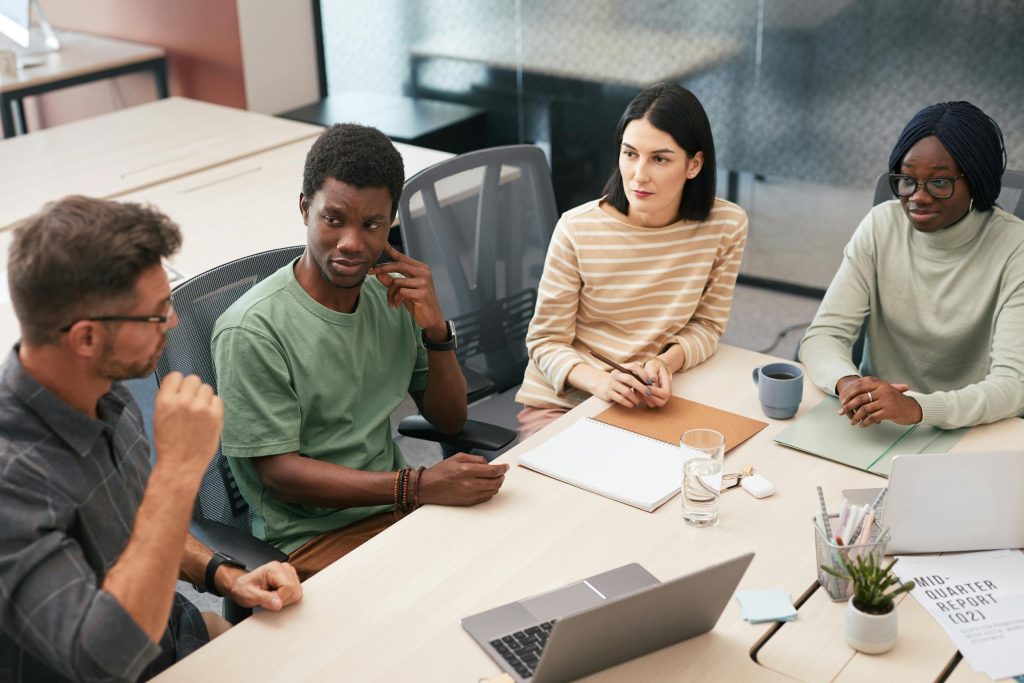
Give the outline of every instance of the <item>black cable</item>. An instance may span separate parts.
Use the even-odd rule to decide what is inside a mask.
[[[778,333],[773,343],[768,347],[762,350],[757,351],[758,353],[767,354],[776,348],[785,336],[794,331],[809,326],[810,321],[791,325],[785,328]]]

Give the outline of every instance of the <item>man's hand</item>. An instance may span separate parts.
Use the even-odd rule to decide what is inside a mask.
[[[172,372],[165,377],[156,395],[153,419],[154,440],[158,464],[165,463],[179,469],[182,476],[189,475],[201,476],[216,450],[219,442],[223,421],[223,405],[210,386],[203,383],[198,376],[192,375],[184,378],[179,372]]]
[[[228,583],[227,589],[221,588],[220,592],[227,596],[240,606],[248,608],[259,607],[273,611],[279,611],[285,606],[299,601],[302,596],[302,590],[297,573],[291,564],[273,561],[263,565],[248,573],[243,573],[239,568],[223,565],[218,569],[215,579],[219,584]]]
[[[487,501],[497,493],[501,486],[508,468],[506,464],[489,465],[483,457],[462,453],[458,453],[423,471],[421,475],[419,487],[419,499],[421,504],[433,504],[463,506],[471,506]]]
[[[389,244],[385,244],[384,251],[394,261],[372,267],[367,273],[376,277],[380,283],[388,288],[387,298],[389,305],[396,308],[400,305],[404,305],[414,318],[417,324],[426,331],[429,337],[436,341],[442,341],[448,336],[444,316],[441,310],[433,283],[430,266],[404,255]],[[395,277],[392,273],[398,274],[403,277]]]
[[[922,418],[921,408],[917,401],[905,395],[909,388],[908,384],[891,384],[876,377],[865,377],[847,376],[839,380],[836,387],[841,405],[839,414],[848,417],[853,425],[859,424],[864,427],[879,423],[883,420],[889,420],[902,425],[918,424]]]

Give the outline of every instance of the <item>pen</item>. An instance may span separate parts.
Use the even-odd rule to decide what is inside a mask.
[[[833,535],[832,532],[829,518],[822,488],[819,484],[816,488],[819,501],[822,527],[825,534],[826,539],[830,538]]]
[[[875,516],[875,512],[874,508],[871,508],[865,517],[859,537],[857,538],[856,545],[863,546],[869,542],[871,529]]]
[[[866,506],[862,508],[858,506],[851,506],[850,512],[844,529],[842,535],[844,545],[849,545],[854,538],[854,534],[855,530],[859,529],[859,525],[865,513]]]
[[[844,498],[843,502],[837,523],[837,527],[836,528],[837,532],[841,532],[845,525],[849,515],[850,509],[848,500]]]
[[[653,382],[643,379],[635,372],[626,368],[600,353],[595,351],[590,351],[591,355],[614,369],[633,377],[643,384],[648,386],[654,383]]]
[[[879,492],[871,506],[873,510],[878,510],[881,503],[887,491],[887,488],[882,488]]]

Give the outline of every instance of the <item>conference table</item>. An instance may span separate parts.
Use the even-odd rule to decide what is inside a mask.
[[[708,633],[587,677],[593,681],[783,681],[936,680],[949,670],[956,681],[988,680],[957,660],[955,646],[912,597],[899,600],[900,636],[896,647],[884,655],[860,655],[845,645],[842,634],[843,603],[832,603],[817,585],[812,515],[817,505],[815,485],[822,485],[831,505],[838,506],[841,489],[884,485],[878,476],[778,446],[771,439],[790,422],[763,418],[750,374],[752,367],[777,359],[723,344],[709,361],[673,378],[674,394],[770,423],[768,427],[726,455],[726,471],[737,471],[748,464],[776,485],[775,495],[757,500],[740,489],[723,493],[719,525],[706,530],[684,525],[678,495],[650,514],[516,466],[518,456],[579,420],[608,406],[594,397],[498,459],[512,465],[499,496],[475,508],[425,506],[303,584],[303,601],[279,613],[258,613],[165,672],[159,681],[219,680],[286,681],[354,680],[476,681],[497,676],[499,669],[460,627],[459,618],[560,586],[630,562],[639,562],[661,580],[668,580],[749,551],[756,553],[739,589],[784,588],[800,606],[798,620],[782,625],[745,623],[736,600],[730,600],[716,627]],[[1024,438],[1024,420],[1014,419],[974,429],[953,448],[959,451],[1010,447]],[[807,380],[801,413],[813,407],[824,395]]]
[[[1,141],[0,153],[0,230],[10,229],[12,223],[34,213],[46,202],[69,194],[81,194],[102,198],[111,198],[301,140],[310,141],[322,131],[321,127],[179,97],[171,97]]]

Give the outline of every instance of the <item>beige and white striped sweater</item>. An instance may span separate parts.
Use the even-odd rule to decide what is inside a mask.
[[[683,371],[704,361],[715,351],[719,337],[724,333],[747,234],[748,221],[744,209],[718,197],[706,221],[680,221],[662,228],[642,228],[621,222],[602,210],[598,199],[566,212],[555,228],[539,287],[537,307],[526,338],[530,360],[516,401],[531,407],[573,407],[589,396],[565,383],[571,368],[582,362],[606,370],[589,352],[595,350],[619,362],[647,361],[676,343],[682,347],[685,358]]]

